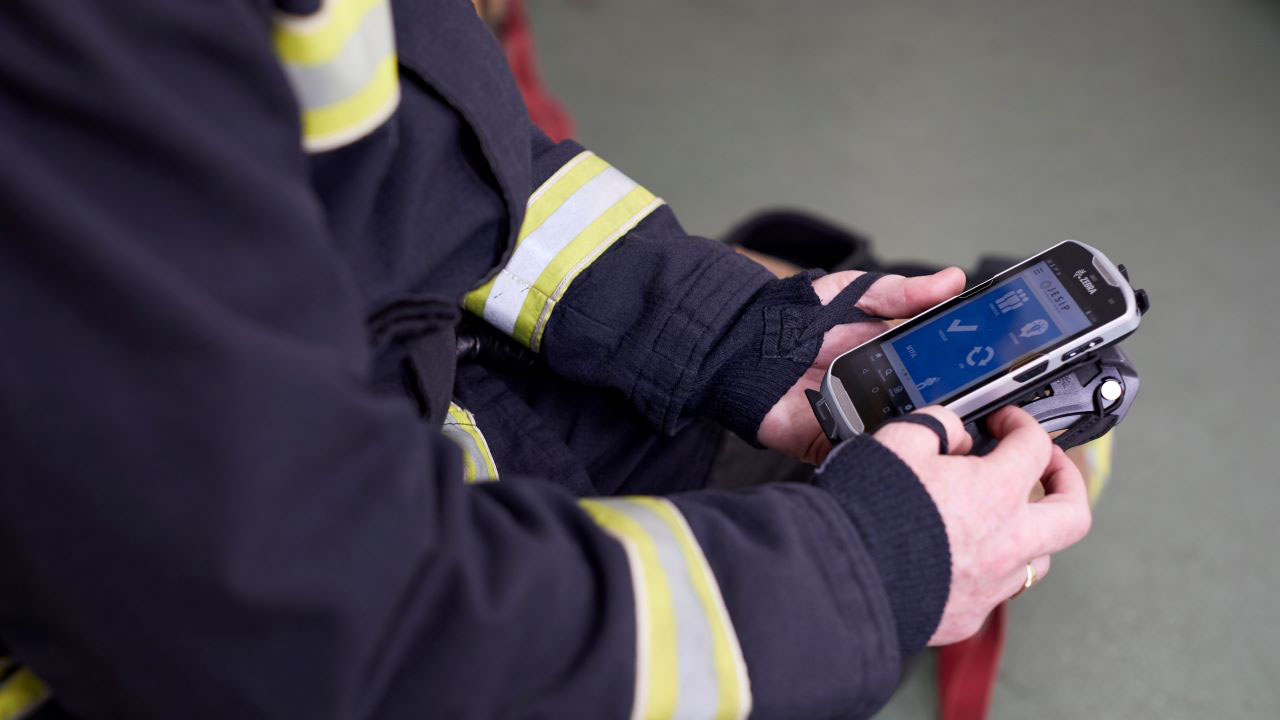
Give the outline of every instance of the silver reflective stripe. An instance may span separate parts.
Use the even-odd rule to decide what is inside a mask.
[[[711,631],[708,619],[693,588],[693,571],[686,563],[679,542],[665,522],[649,509],[638,505],[622,505],[618,508],[629,514],[654,540],[663,572],[669,583],[669,589],[677,623],[676,643],[678,651],[678,689],[674,718],[713,718],[718,706],[717,679],[715,675]]]
[[[715,578],[687,522],[674,503],[661,498],[633,497],[580,500],[583,509],[623,546],[629,565],[636,607],[636,692],[632,720],[654,718],[739,720],[750,714],[751,698],[749,680],[739,644]]]
[[[273,37],[275,50],[297,99],[301,116],[302,146],[310,152],[323,152],[354,142],[382,126],[395,112],[400,98],[392,16],[388,0],[324,0],[319,10],[309,15],[299,16],[278,12],[273,15]]]
[[[485,439],[477,424],[473,414],[454,403],[451,403],[442,427],[442,433],[462,449],[464,457],[464,481],[468,483],[493,482],[499,479],[493,456]]]
[[[583,151],[563,164],[530,195],[511,260],[491,280],[465,294],[462,306],[532,350],[540,351],[543,335],[558,303],[581,272],[664,203],[661,199],[630,180],[590,151]]]
[[[520,242],[507,264],[496,277],[485,304],[483,316],[490,323],[507,334],[513,334],[517,319],[533,284],[559,252],[601,215],[639,185],[615,168],[608,167],[586,183],[571,196],[535,230]]]
[[[285,63],[285,71],[302,107],[308,109],[326,107],[345,100],[360,91],[372,78],[379,63],[394,51],[394,34],[389,5],[380,2],[369,10],[354,33],[347,39],[338,55],[322,64],[311,65]]]
[[[486,458],[477,441],[466,432],[457,426],[446,423],[443,429],[444,434],[462,450],[466,457],[464,461],[465,481],[469,483],[484,482],[491,482],[498,478],[490,476],[487,470]]]

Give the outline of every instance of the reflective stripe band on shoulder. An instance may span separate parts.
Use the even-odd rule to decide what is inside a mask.
[[[26,668],[19,668],[0,683],[0,720],[19,720],[28,717],[43,705],[50,697],[50,690],[36,675]]]
[[[477,424],[474,414],[451,402],[441,431],[463,450],[464,472],[464,479],[466,483],[493,482],[499,479],[498,472],[489,447]]]
[[[301,108],[303,144],[308,151],[319,152],[348,144],[373,131],[388,119],[398,105],[399,90],[392,18],[388,0],[326,0],[320,11],[308,17],[275,13],[275,48]]]
[[[623,546],[629,562],[635,599],[637,636],[636,693],[631,717],[635,720],[674,718],[732,720],[748,717],[751,709],[751,693],[746,667],[736,635],[713,573],[688,525],[675,505],[664,499],[637,497],[580,500],[582,508]]]
[[[596,258],[664,202],[588,150],[584,151],[564,165],[530,196],[515,250],[507,264],[492,280],[464,297],[464,307],[533,350],[538,350],[549,316],[573,280]]]

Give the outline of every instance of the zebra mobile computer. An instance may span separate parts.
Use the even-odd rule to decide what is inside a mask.
[[[876,429],[887,420],[926,405],[939,404],[951,409],[968,423],[1001,406],[1016,401],[1037,416],[1028,404],[1039,399],[1038,388],[1067,387],[1053,381],[1097,361],[1102,353],[1119,354],[1110,347],[1136,330],[1147,305],[1145,292],[1131,288],[1126,271],[1088,244],[1068,240],[1020,263],[837,357],[828,368],[819,393],[809,396],[824,431],[834,442]],[[1089,371],[1090,376],[1071,385],[1092,392],[1098,402],[1120,407],[1114,387],[1097,385],[1105,380],[1122,381]]]

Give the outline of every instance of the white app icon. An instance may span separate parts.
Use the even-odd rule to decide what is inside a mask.
[[[1017,309],[1026,304],[1029,300],[1027,293],[1023,289],[1019,288],[1007,292],[995,301],[996,308],[1003,314]]]
[[[1019,333],[1019,337],[1028,338],[1034,337],[1045,333],[1048,329],[1048,324],[1046,320],[1042,319],[1037,319],[1025,324],[1021,329]]]
[[[990,346],[976,346],[967,354],[965,362],[971,367],[984,367],[990,363],[994,357],[995,353],[994,349]]]

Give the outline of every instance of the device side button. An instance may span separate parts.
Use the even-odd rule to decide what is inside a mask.
[[[1014,380],[1020,383],[1033,379],[1045,371],[1049,365],[1047,360],[1037,364],[1021,373],[1014,376]]]

